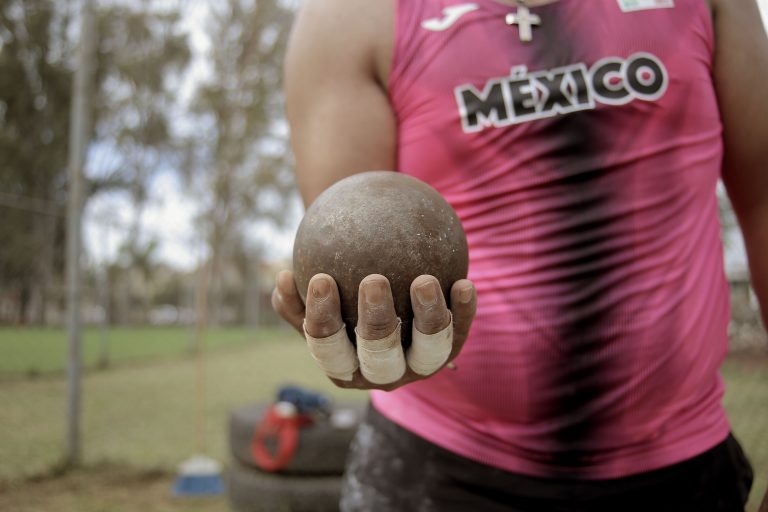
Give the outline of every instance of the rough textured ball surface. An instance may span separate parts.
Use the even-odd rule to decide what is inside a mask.
[[[439,281],[450,308],[449,291],[454,282],[467,276],[468,252],[465,234],[455,211],[436,190],[418,179],[399,173],[384,171],[373,171],[354,175],[338,182],[322,193],[308,209],[298,229],[294,244],[293,259],[295,279],[299,291],[305,302],[309,280],[317,273],[331,274],[339,286],[343,319],[352,341],[358,316],[357,301],[359,282],[369,274],[381,274],[387,277],[391,285],[397,314],[403,322],[403,342],[407,347],[410,342],[412,318],[410,284],[418,276],[424,274],[434,275]]]

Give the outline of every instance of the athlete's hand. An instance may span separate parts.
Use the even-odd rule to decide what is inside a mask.
[[[329,275],[319,274],[310,279],[305,306],[295,285],[292,272],[282,270],[277,277],[277,283],[272,295],[272,304],[275,310],[298,331],[307,338],[309,348],[319,365],[336,385],[343,388],[392,390],[414,381],[427,378],[445,366],[458,355],[466,339],[476,311],[476,292],[472,282],[465,279],[455,282],[451,289],[452,310],[448,310],[438,280],[430,275],[418,276],[411,285],[410,292],[414,316],[412,346],[404,353],[400,340],[400,322],[396,315],[391,289],[387,278],[376,273],[363,279],[359,287],[358,316],[356,348],[347,337],[341,314],[339,293],[336,283]]]

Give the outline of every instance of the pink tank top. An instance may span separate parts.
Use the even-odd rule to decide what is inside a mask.
[[[460,455],[509,471],[538,476],[595,479],[619,477],[663,467],[697,455],[725,439],[730,427],[721,404],[724,387],[718,369],[727,351],[728,289],[724,275],[715,190],[722,158],[721,125],[711,77],[714,34],[705,0],[562,0],[530,10],[539,20],[530,42],[521,42],[526,23],[521,9],[489,0],[398,0],[395,45],[389,88],[390,98],[398,120],[399,169],[432,184],[455,207],[465,227],[470,247],[470,276],[479,292],[478,314],[455,370],[445,369],[429,379],[390,393],[373,392],[374,403],[385,416],[420,436]]]

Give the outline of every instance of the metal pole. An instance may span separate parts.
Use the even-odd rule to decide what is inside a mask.
[[[109,336],[111,305],[111,290],[110,283],[109,266],[107,262],[111,229],[116,223],[113,218],[108,217],[104,227],[105,227],[102,237],[102,260],[101,269],[99,275],[99,294],[103,309],[103,317],[101,322],[100,337],[100,353],[98,367],[105,370],[110,364],[109,341]]]
[[[197,302],[196,358],[197,362],[196,373],[196,397],[197,407],[196,424],[198,448],[200,453],[207,454],[206,417],[206,371],[204,359],[207,339],[208,313],[208,300],[210,273],[211,269],[207,260],[200,267],[200,277]]]
[[[81,219],[84,202],[83,198],[84,194],[83,172],[86,149],[92,126],[89,103],[93,90],[93,81],[95,62],[95,22],[93,10],[93,0],[83,0],[81,16],[81,29],[76,72],[74,77],[69,146],[69,183],[67,213],[66,268],[68,341],[67,391],[67,447],[64,463],[69,466],[79,464],[81,457],[80,439],[81,367],[81,251],[82,247],[81,232]]]
[[[110,365],[109,342],[110,310],[110,294],[108,268],[106,263],[103,263],[99,275],[99,294],[103,309],[103,316],[100,323],[100,346],[98,368],[105,369]]]

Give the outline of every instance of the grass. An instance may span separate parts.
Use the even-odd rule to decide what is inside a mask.
[[[176,358],[138,365],[129,365],[102,372],[90,372],[83,380],[82,428],[84,441],[83,455],[86,465],[106,461],[119,461],[130,466],[171,470],[183,459],[199,449],[197,426],[198,400],[197,402],[196,358]],[[281,339],[268,339],[226,350],[208,351],[205,368],[206,392],[204,396],[204,415],[209,453],[223,461],[226,454],[225,431],[228,412],[233,408],[254,401],[271,400],[278,385],[285,382],[291,382],[349,398],[366,399],[363,393],[337,391],[317,370],[299,337],[286,331]],[[65,427],[65,379],[6,380],[0,387],[0,423],[5,431],[0,443],[0,480],[23,478],[43,472],[62,458]]]
[[[64,372],[67,360],[67,332],[62,329],[28,328],[24,329],[0,328],[0,378],[12,376],[35,376]],[[119,327],[108,330],[107,345],[110,365],[176,356],[190,352],[190,347],[195,341],[195,332],[190,328],[169,327],[165,328],[150,327],[146,328]],[[229,328],[211,330],[206,337],[207,348],[214,349],[226,346],[233,346],[264,339],[278,339],[286,333],[278,329],[265,329]],[[84,330],[82,342],[83,363],[85,368],[92,369],[99,366],[102,350],[102,336],[98,327]]]
[[[60,477],[46,476],[64,455],[65,381],[61,376],[43,379],[7,379],[0,381],[0,510],[31,512],[54,510],[58,512],[137,511],[222,512],[227,509],[224,498],[202,501],[178,501],[168,497],[177,464],[201,449],[197,434],[196,359],[189,357],[162,357],[156,360],[139,354],[143,364],[118,365],[108,371],[88,372],[83,379],[83,468]],[[209,335],[211,349],[206,359],[204,414],[208,454],[226,464],[228,460],[226,441],[227,414],[231,409],[250,402],[270,400],[278,384],[291,382],[330,394],[339,401],[363,401],[365,393],[337,390],[320,375],[297,334],[284,331],[265,335],[255,343],[226,342],[217,332]],[[727,383],[726,405],[733,419],[733,429],[753,462],[757,474],[748,511],[755,512],[768,480],[768,358],[756,358],[731,357],[723,368]],[[164,336],[148,332],[144,341]]]
[[[58,478],[42,477],[58,464],[64,454],[66,382],[64,378],[28,379],[5,379],[0,384],[0,510],[31,512],[55,510],[59,512],[136,511],[227,511],[225,498],[199,501],[175,500],[168,497],[177,464],[203,449],[198,437],[197,362],[193,357],[149,359],[143,363],[118,366],[107,371],[86,373],[83,380],[82,429],[84,470],[75,471]],[[204,421],[206,445],[204,451],[226,465],[228,458],[226,439],[228,411],[250,402],[271,400],[280,383],[293,383],[324,392],[343,402],[364,401],[365,393],[338,390],[318,372],[301,339],[293,332],[281,331],[252,343],[232,344],[228,348],[207,351],[205,369]],[[211,333],[209,347],[227,347]]]
[[[725,405],[731,419],[733,432],[742,445],[755,471],[755,478],[747,510],[749,512],[757,512],[761,500],[768,488],[768,357],[761,355],[756,357],[738,356],[729,358],[723,368],[726,385]]]

